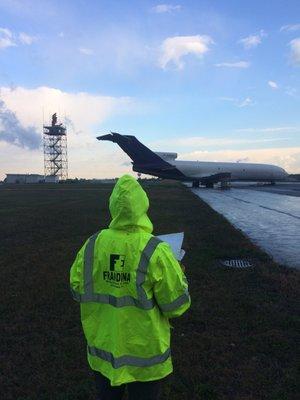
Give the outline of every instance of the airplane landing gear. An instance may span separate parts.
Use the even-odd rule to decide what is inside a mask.
[[[195,188],[199,188],[200,183],[197,179],[197,181],[193,181],[192,183],[192,187]]]
[[[207,187],[205,188],[214,188],[214,186],[213,182],[209,182],[208,183],[207,182],[205,186]]]
[[[224,190],[229,189],[230,189],[230,183],[228,181],[225,180],[221,181],[221,183],[220,188]]]

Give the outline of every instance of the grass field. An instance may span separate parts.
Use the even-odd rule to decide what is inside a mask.
[[[185,247],[187,254],[184,260],[192,299],[192,308],[181,318],[173,321],[172,351],[175,371],[166,384],[161,399],[176,400],[194,399],[213,400],[297,400],[300,389],[297,380],[297,339],[299,341],[299,272],[277,265],[242,234],[181,184],[164,182],[145,186],[151,202],[150,215],[157,233],[185,231]],[[69,269],[77,251],[87,237],[109,223],[108,200],[112,187],[108,185],[73,185],[0,186],[0,289],[2,299],[0,303],[1,323],[1,398],[8,400],[51,400],[93,400],[95,395],[91,372],[87,366],[85,341],[81,329],[78,304],[72,300],[69,291]],[[255,260],[255,267],[244,270],[227,269],[218,265],[217,260],[223,257],[248,257]]]

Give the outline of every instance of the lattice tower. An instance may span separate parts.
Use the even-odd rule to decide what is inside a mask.
[[[56,176],[61,180],[68,179],[68,170],[67,147],[67,132],[66,127],[62,124],[57,124],[57,118],[56,113],[52,115],[52,122],[50,126],[43,125],[44,160],[44,172],[45,176]]]

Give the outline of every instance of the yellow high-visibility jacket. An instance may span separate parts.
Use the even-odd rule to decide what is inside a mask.
[[[79,251],[70,271],[70,282],[73,298],[80,302],[82,324],[87,343],[87,355],[89,364],[92,369],[98,371],[109,379],[113,387],[134,381],[148,381],[161,379],[173,371],[170,350],[170,329],[169,318],[178,317],[190,307],[190,300],[187,281],[178,262],[175,258],[169,245],[152,235],[153,226],[147,215],[149,204],[148,197],[137,181],[129,175],[125,175],[118,180],[111,195],[109,204],[112,220],[109,227],[90,237]]]

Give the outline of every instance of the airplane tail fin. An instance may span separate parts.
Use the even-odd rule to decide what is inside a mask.
[[[151,165],[162,168],[166,168],[170,166],[168,163],[140,142],[137,140],[135,136],[126,135],[122,135],[115,132],[110,132],[112,133],[97,137],[98,140],[109,141],[113,142],[118,144],[121,148],[131,159],[135,165]]]

